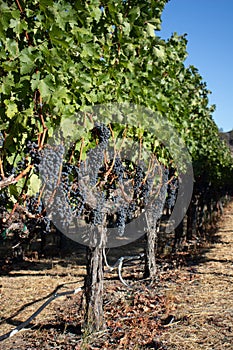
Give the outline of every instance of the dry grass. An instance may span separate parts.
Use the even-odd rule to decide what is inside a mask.
[[[20,263],[18,269],[10,272],[9,275],[1,277],[0,282],[1,287],[0,292],[1,301],[0,308],[0,334],[3,334],[11,330],[20,323],[25,320],[56,291],[61,292],[67,290],[71,290],[83,285],[83,281],[85,270],[84,266],[77,266],[68,259],[58,259],[48,260],[44,259],[39,261]],[[40,314],[36,317],[36,324],[48,324],[56,315],[56,307],[59,307],[67,298],[63,297],[54,301]],[[9,342],[9,349],[17,349],[11,347],[12,341],[9,339],[0,344],[0,349],[6,349]],[[22,332],[15,337],[20,337]]]
[[[176,296],[173,305],[175,318],[174,322],[167,326],[160,339],[166,344],[168,349],[191,350],[200,350],[198,349],[212,350],[233,349],[233,248],[233,204],[231,203],[226,210],[224,215],[221,220],[217,234],[219,236],[218,242],[209,247],[203,256],[200,263],[188,269],[183,269],[180,273],[180,277],[175,284],[171,282],[168,288],[170,294]]]

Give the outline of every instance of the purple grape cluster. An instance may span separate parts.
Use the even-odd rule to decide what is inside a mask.
[[[109,129],[105,124],[101,123],[95,123],[94,125],[93,134],[98,137],[99,141],[99,143],[106,147],[108,143],[109,139],[111,135],[111,133]]]
[[[174,176],[170,182],[168,186],[167,193],[166,203],[166,207],[169,209],[172,209],[175,205],[177,195],[179,186],[179,182],[177,177]]]
[[[45,185],[46,190],[50,192],[54,191],[59,181],[60,171],[62,164],[64,151],[64,147],[61,145],[56,145],[58,146],[44,148],[41,154],[41,160],[38,168],[39,170],[40,177],[42,181],[42,184]]]
[[[64,192],[66,193],[67,199],[71,208],[73,215],[80,217],[83,213],[86,200],[86,196],[85,192],[80,185],[79,181],[78,181],[80,174],[80,168],[75,165],[65,162],[67,163],[64,163],[62,168],[61,179],[63,186]]]
[[[66,181],[62,182],[62,169],[63,161],[64,149],[63,145],[59,144],[60,145],[49,146],[43,149],[41,156],[41,161],[39,165],[39,172],[40,178],[42,182],[43,192],[43,199],[47,213],[53,222],[61,228],[66,229],[69,223],[72,216],[72,212],[69,201],[68,194],[68,185]],[[67,167],[64,171],[64,176],[69,176]]]
[[[125,231],[126,222],[127,220],[127,213],[128,207],[126,206],[120,206],[117,213],[117,218],[116,225],[118,229],[118,232],[119,236],[123,236]]]
[[[135,167],[134,184],[134,190],[136,197],[140,192],[140,190],[144,176],[143,170],[141,166],[136,165]]]
[[[120,158],[121,157],[116,157],[113,168],[113,174],[115,174],[119,182],[122,183],[125,173],[125,167],[124,167]]]
[[[23,171],[26,167],[28,163],[28,162],[24,156],[17,164],[16,168],[16,172],[19,173]]]
[[[0,148],[3,148],[4,142],[4,137],[1,131],[0,134]]]
[[[26,207],[29,213],[30,212],[31,214],[40,215],[41,215],[44,208],[41,199],[39,199],[39,195],[38,192],[35,196],[31,196],[26,198]]]
[[[31,196],[26,198],[26,208],[29,213],[34,215],[36,217],[34,218],[30,218],[26,221],[26,225],[30,232],[38,233],[41,234],[41,233],[45,234],[51,231],[51,223],[50,219],[46,216],[46,212],[42,201],[38,192],[35,196]]]
[[[104,153],[108,145],[108,142],[111,135],[110,131],[106,125],[102,123],[95,123],[94,127],[92,130],[92,135],[99,140],[98,146],[88,152],[88,158],[87,162],[88,172],[90,179],[90,185],[93,186],[97,183],[100,170],[103,167]]]
[[[41,152],[39,151],[39,147],[37,143],[36,142],[32,142],[29,140],[26,145],[26,153],[30,156],[31,160],[31,164],[35,165],[34,166],[34,169],[35,173],[38,173],[39,169],[39,167],[41,160]]]

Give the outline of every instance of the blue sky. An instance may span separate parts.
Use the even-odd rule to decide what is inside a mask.
[[[208,89],[213,93],[209,96],[210,104],[216,104],[216,110],[213,114],[213,118],[218,126],[225,131],[229,131],[233,129],[233,0],[170,0],[165,7],[162,16],[162,25],[161,32],[157,32],[158,35],[165,39],[171,36],[173,32],[181,34],[187,33],[188,44],[187,48],[188,54],[186,65],[193,65],[198,68],[199,72],[207,84]]]

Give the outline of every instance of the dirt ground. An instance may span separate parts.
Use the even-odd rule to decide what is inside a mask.
[[[0,350],[17,350],[62,349],[66,350],[91,349],[125,349],[196,350],[202,349],[211,350],[233,349],[233,203],[230,203],[225,210],[224,214],[219,223],[214,242],[208,244],[197,256],[187,259],[185,264],[178,263],[179,259],[175,261],[159,262],[160,270],[158,281],[152,285],[142,280],[143,265],[139,264],[124,270],[124,276],[134,288],[129,289],[122,285],[116,273],[106,273],[104,306],[106,325],[104,330],[90,337],[82,332],[83,307],[82,292],[72,296],[59,298],[50,303],[31,323],[29,327],[21,331],[12,337],[0,342]],[[11,330],[26,319],[55,292],[71,290],[83,285],[85,273],[85,261],[82,255],[83,251],[64,259],[58,258],[36,260],[32,258],[14,266],[0,279],[0,335]]]
[[[166,330],[160,338],[166,344],[168,349],[197,350],[202,349],[209,350],[213,350],[233,349],[233,202],[225,210],[225,212],[219,223],[215,238],[215,243],[209,246],[199,259],[190,263],[191,267],[180,270],[180,278],[174,283],[168,283],[169,293],[174,296],[174,322],[168,325]],[[188,275],[191,271],[190,280]]]

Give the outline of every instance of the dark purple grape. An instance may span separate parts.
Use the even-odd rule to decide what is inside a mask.
[[[1,131],[0,134],[0,148],[2,148],[4,144],[4,137]]]
[[[178,191],[179,183],[178,179],[177,177],[173,177],[172,181],[170,182],[168,186],[167,193],[166,205],[168,209],[172,209],[173,208],[175,204]]]
[[[121,236],[123,236],[125,231],[125,227],[127,218],[127,207],[123,206],[121,206],[118,210],[117,214],[117,218],[116,225],[118,229],[118,234]]]
[[[107,145],[109,139],[111,135],[109,128],[104,124],[102,123],[95,123],[95,125],[93,131],[96,136],[98,136],[99,140],[99,142],[105,145]]]

